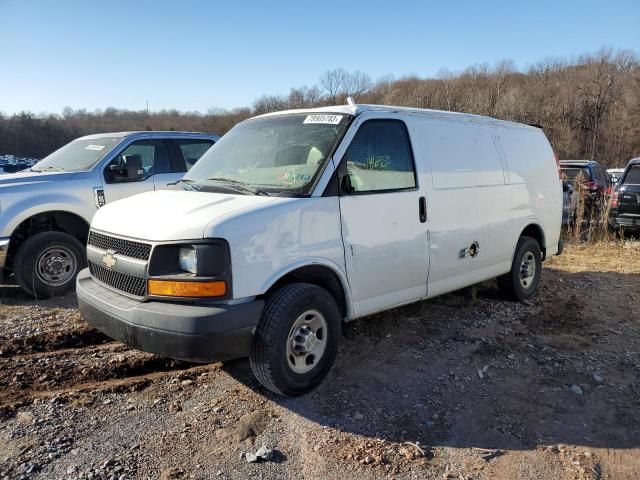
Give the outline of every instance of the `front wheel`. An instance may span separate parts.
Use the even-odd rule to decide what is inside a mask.
[[[255,334],[250,356],[250,362],[253,373],[260,383],[271,391],[283,395],[300,395],[313,389],[328,373],[336,356],[340,337],[341,323],[340,311],[333,296],[324,289],[314,285],[302,283],[295,283],[284,286],[276,291],[268,298]]]
[[[82,244],[74,237],[66,233],[54,231],[49,231],[36,234],[30,237],[21,244],[14,259],[14,272],[18,283],[24,291],[37,298],[49,298],[67,293],[75,288],[75,280],[80,269],[84,267],[86,260]]]
[[[542,267],[542,256],[539,244],[536,240],[530,237],[523,236],[519,240],[517,244],[510,272],[498,278],[498,286],[508,297],[520,301],[528,300],[535,295],[540,279]]]

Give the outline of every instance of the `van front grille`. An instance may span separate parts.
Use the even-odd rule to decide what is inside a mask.
[[[109,250],[128,257],[144,260],[148,260],[151,252],[151,245],[145,243],[122,239],[117,237],[114,237],[91,231],[89,235],[88,244],[104,250]]]
[[[90,272],[93,278],[105,284],[123,292],[139,297],[144,297],[146,293],[146,279],[137,277],[108,269],[108,268],[92,262],[89,262],[89,266]]]

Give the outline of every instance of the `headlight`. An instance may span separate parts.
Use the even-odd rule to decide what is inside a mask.
[[[197,273],[197,258],[196,249],[192,247],[181,247],[179,250],[179,265],[182,270],[188,272],[195,274]]]

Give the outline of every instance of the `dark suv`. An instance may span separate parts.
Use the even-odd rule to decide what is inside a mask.
[[[561,160],[559,163],[563,180],[570,184],[575,190],[576,186],[574,184],[577,178],[582,178],[582,186],[588,194],[585,199],[585,212],[588,214],[600,212],[612,192],[612,186],[605,170],[597,161],[589,160]]]
[[[640,157],[630,160],[613,192],[611,206],[611,223],[614,228],[620,228],[631,231],[640,231]]]

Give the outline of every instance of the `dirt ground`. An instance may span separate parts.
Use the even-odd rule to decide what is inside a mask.
[[[91,329],[75,310],[75,297],[35,302],[12,287],[0,287],[0,479],[29,478],[171,479],[190,478],[345,478],[560,479],[640,479],[640,243],[631,242],[574,248],[545,263],[540,293],[525,305],[502,300],[493,282],[346,324],[338,360],[326,381],[312,394],[287,400],[268,393],[253,380],[247,360],[200,366],[178,362],[131,350]],[[264,445],[276,451],[271,462],[249,463],[241,455]]]

